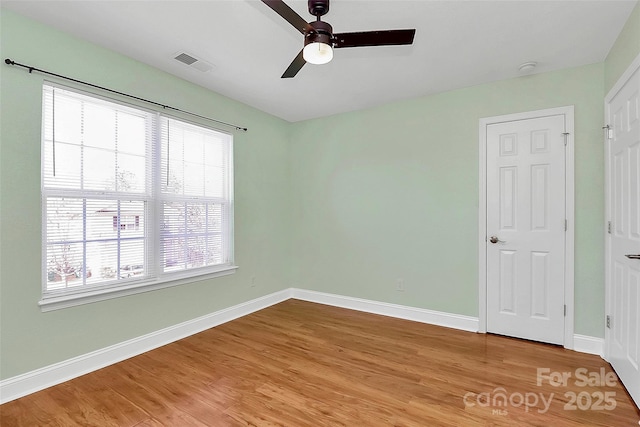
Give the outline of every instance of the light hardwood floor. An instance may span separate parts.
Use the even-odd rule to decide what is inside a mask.
[[[599,376],[601,368],[610,373],[612,368],[599,357],[565,350],[559,347],[492,335],[476,334],[294,300],[288,301],[76,379],[0,406],[0,426],[293,426],[559,426],[638,426],[640,414],[619,382],[612,386],[581,386],[580,373]],[[549,384],[547,379],[538,385],[537,368],[548,368],[549,372],[570,373],[566,386]],[[575,410],[571,410],[572,392],[576,395]],[[508,399],[501,407],[500,393]]]

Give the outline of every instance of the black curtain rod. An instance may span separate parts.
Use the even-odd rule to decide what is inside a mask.
[[[247,131],[247,128],[236,125],[211,118],[187,111],[174,107],[125,93],[90,83],[55,73],[19,63],[18,63],[8,58],[4,62],[8,65],[18,66],[27,69],[31,73],[35,71],[44,74],[53,76],[70,81],[120,95],[141,101],[161,107],[164,109],[168,109],[217,123],[223,125],[235,128],[237,130]]]

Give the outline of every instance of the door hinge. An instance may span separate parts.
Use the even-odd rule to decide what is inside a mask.
[[[568,222],[566,218],[564,221],[564,230],[567,231],[568,227]]]
[[[566,132],[562,133],[562,134],[564,138],[564,145],[567,146],[567,138],[569,134],[570,136],[570,133]]]
[[[611,225],[611,221],[608,221],[607,230],[608,234],[611,234],[611,229],[612,229]]]
[[[612,139],[613,137],[613,129],[611,129],[610,125],[606,124],[608,125],[603,126],[602,129],[605,130],[605,138],[608,139]]]
[[[606,318],[606,327],[610,329],[611,327],[611,319],[610,315],[607,315]]]
[[[567,307],[565,303],[564,308],[564,315],[566,318],[567,312]]]

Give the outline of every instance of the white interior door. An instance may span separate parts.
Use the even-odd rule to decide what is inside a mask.
[[[634,400],[640,406],[640,228],[640,68],[639,66],[618,92],[607,103],[608,122],[611,127],[608,146],[608,195],[610,230],[607,254],[607,317],[606,342],[609,361]]]
[[[565,237],[566,225],[565,200],[565,164],[566,118],[564,114],[495,123],[486,125],[486,198],[487,224],[486,255],[487,267],[486,298],[487,332],[556,344],[564,344],[565,322]]]

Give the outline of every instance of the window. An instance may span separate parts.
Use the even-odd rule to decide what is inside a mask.
[[[45,83],[43,90],[42,172],[44,280],[42,306],[50,300],[73,299],[87,295],[104,294],[105,290],[124,291],[189,279],[198,276],[219,274],[233,270],[233,206],[232,139],[231,135],[146,110]]]
[[[113,225],[114,231],[120,230],[133,229],[138,230],[140,223],[140,215],[134,215],[136,216],[128,215],[130,216],[122,215],[113,215]]]

